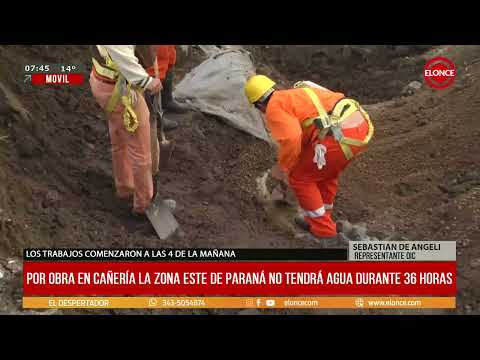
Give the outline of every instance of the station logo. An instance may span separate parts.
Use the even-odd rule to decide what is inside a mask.
[[[424,69],[424,78],[426,83],[431,87],[435,89],[444,89],[449,87],[453,82],[456,76],[456,70],[455,66],[453,62],[447,58],[443,57],[436,57],[431,59],[425,64]]]

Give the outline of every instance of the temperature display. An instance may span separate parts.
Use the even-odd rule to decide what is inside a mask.
[[[62,72],[78,72],[79,70],[77,65],[60,65],[61,71]]]

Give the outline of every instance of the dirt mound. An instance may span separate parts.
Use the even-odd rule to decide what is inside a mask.
[[[358,45],[261,45],[250,46],[245,46],[254,55],[258,73],[268,74],[278,80],[280,84],[289,87],[296,81],[303,80],[311,80],[337,92],[348,89],[349,95],[357,99],[364,104],[372,104],[387,100],[400,95],[407,84],[413,81],[423,81],[422,72],[425,61],[420,55],[432,47],[423,45],[404,46]]]
[[[458,291],[459,312],[480,312],[480,270],[478,265],[480,256],[480,171],[480,146],[479,142],[480,128],[476,115],[480,108],[479,94],[480,86],[476,79],[480,73],[480,63],[472,61],[480,57],[480,47],[458,47],[447,54],[457,65],[459,75],[451,88],[440,91],[426,87],[413,96],[367,107],[376,126],[375,136],[368,151],[349,167],[342,178],[338,202],[337,216],[346,218],[354,222],[366,222],[371,233],[393,234],[419,240],[456,240],[458,255]]]

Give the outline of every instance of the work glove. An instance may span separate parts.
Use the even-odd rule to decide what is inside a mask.
[[[154,77],[147,88],[152,94],[156,94],[160,91],[161,91],[163,87],[162,84],[161,80],[155,78]]]
[[[271,170],[272,177],[275,179],[288,185],[288,178],[287,174],[283,171],[282,171],[278,165],[274,165],[274,166]]]
[[[275,201],[282,201],[285,199],[286,195],[288,189],[285,187],[281,185],[277,185],[273,190],[271,195],[271,199]]]
[[[316,146],[315,144],[315,151],[314,155],[313,162],[316,163],[319,170],[323,168],[326,164],[325,153],[326,155],[327,150],[325,146],[321,144],[317,144]]]
[[[278,181],[271,194],[270,199],[274,201],[277,201],[285,203],[289,205],[294,206],[296,202],[296,197],[291,189],[288,184],[288,180],[286,176],[281,179],[273,178]]]

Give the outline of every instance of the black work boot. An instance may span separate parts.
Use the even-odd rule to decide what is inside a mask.
[[[310,225],[305,219],[303,215],[299,214],[294,219],[295,224],[303,230],[309,233],[305,235],[301,235],[301,237],[309,241],[312,241],[319,244],[321,248],[348,248],[348,239],[344,235],[340,233],[335,236],[327,237],[320,237],[315,235],[310,232]]]
[[[310,231],[310,225],[305,219],[303,215],[299,214],[300,215],[295,216],[294,221],[297,226],[304,230],[308,232]]]
[[[165,79],[163,83],[162,98],[162,106],[165,111],[170,111],[176,113],[184,113],[188,111],[188,109],[173,98],[173,86],[174,72],[175,71],[171,70],[167,72]]]

